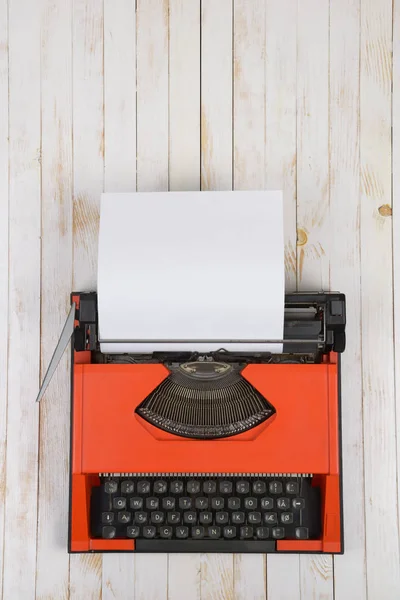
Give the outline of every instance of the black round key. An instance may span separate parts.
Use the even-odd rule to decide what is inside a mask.
[[[241,480],[236,482],[236,492],[240,494],[247,494],[249,491],[249,483],[250,482]]]
[[[244,512],[233,512],[231,516],[232,523],[239,524],[243,524],[245,521],[245,516]]]
[[[223,525],[228,523],[229,517],[228,512],[222,511],[218,511],[215,516],[215,522],[218,524]]]
[[[126,498],[124,497],[117,497],[113,498],[113,508],[117,510],[124,510],[126,507]]]
[[[247,518],[249,524],[257,524],[261,523],[261,513],[259,512],[249,512]]]
[[[200,509],[204,510],[208,508],[208,498],[204,497],[197,497],[195,500],[195,507],[198,509]]]
[[[275,539],[283,539],[285,536],[285,529],[282,527],[274,527],[272,530],[272,537]]]
[[[207,530],[207,534],[210,539],[219,539],[221,535],[221,528],[217,526],[209,526]]]
[[[172,481],[170,485],[170,492],[174,494],[181,494],[183,493],[184,485],[182,481]]]
[[[139,526],[135,525],[136,526],[131,526],[127,527],[127,537],[130,538],[136,538],[139,536],[139,532],[140,532]]]
[[[253,510],[256,508],[257,508],[257,499],[252,497],[246,497],[244,501],[244,506],[246,509]]]
[[[167,489],[167,482],[162,480],[161,480],[154,482],[154,485],[153,489],[155,494],[162,494],[166,493]]]
[[[240,528],[240,537],[243,539],[248,539],[253,537],[254,535],[253,531],[253,527],[249,526],[244,526]]]
[[[102,515],[102,523],[105,524],[111,524],[114,520],[114,513],[112,512],[103,512]]]
[[[297,510],[301,510],[305,508],[305,500],[302,498],[295,498],[297,499],[293,499],[292,504],[293,509]]]
[[[196,494],[200,492],[200,482],[196,480],[192,480],[187,483],[187,493],[190,494]]]
[[[159,507],[159,499],[154,497],[148,497],[145,502],[146,504],[146,508],[150,510],[157,510]]]
[[[223,494],[231,494],[232,492],[233,486],[231,481],[220,481],[219,484],[219,492]]]
[[[130,508],[134,510],[138,510],[142,508],[143,506],[143,498],[135,497],[130,499]]]
[[[137,485],[137,493],[140,494],[146,494],[150,493],[150,482],[143,480],[141,481],[139,481]]]
[[[309,533],[308,528],[304,527],[297,527],[295,530],[295,535],[296,539],[308,539],[309,535]]]
[[[192,539],[202,539],[204,536],[205,530],[204,532],[204,527],[200,526],[196,526],[191,528],[191,535]]]
[[[131,518],[131,513],[127,511],[121,511],[119,512],[118,513],[118,521],[119,523],[126,524],[130,522]]]
[[[104,491],[109,494],[112,494],[117,492],[118,488],[118,483],[114,481],[106,481],[104,485]]]
[[[269,483],[269,492],[276,495],[282,493],[283,489],[282,483],[278,481],[273,481]]]
[[[172,535],[173,530],[171,526],[163,525],[159,530],[160,537],[166,539],[171,537]]]
[[[199,517],[199,522],[204,525],[205,524],[211,524],[213,519],[213,516],[211,512],[205,511],[201,511]]]
[[[138,511],[134,513],[134,519],[135,523],[140,524],[145,524],[147,521],[147,513],[145,512]]]
[[[274,500],[271,498],[265,497],[261,499],[261,508],[265,510],[270,510],[274,508]]]
[[[187,526],[178,526],[177,528],[176,526],[175,534],[177,539],[183,539],[187,538],[189,534],[189,530]]]
[[[165,510],[174,510],[175,506],[175,498],[170,497],[166,497],[162,499],[162,508]]]
[[[277,501],[277,508],[281,510],[288,510],[290,507],[290,502],[289,498],[278,498]]]
[[[121,483],[121,493],[128,494],[133,494],[134,492],[134,482],[132,481],[125,481]]]
[[[156,527],[152,525],[147,525],[143,527],[143,537],[147,539],[151,539],[155,537],[156,535]]]
[[[228,508],[231,510],[236,510],[240,508],[241,504],[240,499],[236,497],[231,497],[229,498],[228,499]]]
[[[184,523],[189,523],[191,524],[196,523],[197,517],[197,513],[193,511],[188,511],[183,513],[183,519]]]
[[[182,509],[190,509],[192,506],[192,499],[188,497],[183,497],[179,498],[179,508]]]
[[[296,482],[288,482],[286,485],[286,492],[289,494],[298,494],[299,492],[299,484]]]
[[[102,537],[105,539],[112,539],[115,537],[116,533],[116,528],[112,526],[107,526],[109,525],[102,527]]]
[[[264,494],[266,491],[266,484],[264,481],[258,480],[253,483],[253,493],[256,494]]]
[[[281,513],[281,520],[282,524],[286,524],[286,525],[294,523],[293,522],[293,513],[289,512],[285,512]]]
[[[208,480],[203,482],[203,492],[206,494],[213,494],[216,492],[217,486],[216,482]]]
[[[164,519],[164,513],[160,511],[152,511],[150,517],[151,523],[160,525],[161,524],[163,523]]]
[[[267,527],[257,527],[256,531],[256,535],[258,539],[267,539],[269,536],[269,528]]]
[[[223,527],[223,534],[224,538],[229,539],[235,538],[236,536],[236,527],[231,525],[230,525]]]
[[[213,509],[220,510],[224,508],[224,499],[220,497],[213,497],[211,500],[211,506]]]
[[[277,522],[277,513],[273,512],[268,512],[264,514],[264,522],[270,525],[276,524]]]
[[[167,515],[167,519],[168,523],[173,524],[178,524],[180,521],[180,513],[178,512],[168,512]]]

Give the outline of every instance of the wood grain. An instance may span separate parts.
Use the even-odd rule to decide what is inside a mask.
[[[26,0],[19,0],[9,4],[9,219],[9,274],[8,379],[6,477],[4,543],[3,598],[35,598],[36,560],[38,449],[38,409],[34,401],[39,382],[40,312],[40,117],[40,13],[32,3]],[[21,27],[21,13],[29,27]]]
[[[392,225],[390,216],[381,216],[378,208],[386,204],[391,205],[391,118],[392,100],[391,96],[392,76],[392,3],[386,0],[376,3],[369,0],[361,2],[360,103],[361,233],[362,334],[362,361],[364,428],[365,487],[367,597],[396,598],[400,589],[400,566],[398,530],[391,525],[397,516],[396,416],[395,412],[394,379],[392,246]],[[379,556],[379,568],[375,563]]]
[[[8,236],[9,224],[9,179],[8,175],[9,163],[9,155],[8,140],[9,130],[8,99],[9,95],[8,76],[8,0],[1,0],[0,5],[0,105],[2,109],[0,113],[0,291],[0,372],[3,376],[0,376],[0,600],[2,599],[4,532],[6,481],[6,454],[7,432],[7,393],[8,381],[7,377],[8,353],[8,295],[9,261]]]
[[[169,171],[169,149],[168,78],[169,52],[168,47],[169,17],[169,0],[163,2],[156,0],[138,0],[137,7],[137,170],[137,191],[164,191],[168,189]],[[168,597],[168,554],[139,555],[135,555],[135,598],[142,600],[160,600]]]
[[[232,91],[233,87],[232,68],[233,55],[232,48],[232,23],[233,19],[232,0],[219,0],[217,4],[212,0],[202,0],[201,5],[201,189],[205,191],[210,190],[232,190],[233,163],[232,146]],[[213,600],[232,600],[234,592],[233,556],[225,554],[203,554],[201,558],[201,598]]]
[[[69,309],[72,284],[72,59],[71,3],[66,0],[57,4],[44,0],[42,6],[41,39],[41,130],[42,139],[41,168],[42,223],[41,300],[41,370],[42,376],[47,368]],[[67,543],[69,483],[69,407],[70,360],[66,352],[51,384],[40,405],[39,488],[38,534],[37,551],[37,573],[36,596],[40,598],[68,598],[69,580],[69,557],[66,551]]]
[[[329,4],[327,0],[306,0],[298,5],[297,77],[297,216],[298,238],[297,264],[298,290],[312,290],[330,289],[330,244],[331,230],[329,216],[329,160],[328,156],[329,132]],[[300,556],[300,580],[301,598],[333,598],[333,574],[332,557],[322,556]]]
[[[360,91],[359,87],[360,67],[359,55],[360,47],[360,0],[340,0],[330,6],[330,63],[329,74],[330,90],[329,117],[330,131],[330,221],[333,231],[341,231],[340,236],[333,236],[331,241],[330,264],[331,288],[340,290],[346,294],[347,325],[346,332],[347,346],[342,358],[342,423],[343,487],[347,498],[352,499],[344,504],[345,555],[334,557],[335,599],[366,598],[364,483],[361,353],[360,234],[360,204],[359,117]]]
[[[104,100],[103,77],[103,3],[95,0],[74,0],[73,5],[73,191],[73,290],[88,291],[96,289],[97,249],[100,195],[103,190],[104,168],[104,115],[103,108]],[[70,561],[70,597],[78,599],[96,599],[101,597],[102,579],[102,555],[72,555]]]
[[[265,188],[265,24],[265,3],[260,0],[250,3],[245,0],[234,0],[233,40],[234,54],[233,60],[234,68],[233,120],[234,158],[234,188],[243,190],[260,189]],[[264,555],[234,555],[234,600],[244,600],[250,597],[255,600],[266,598],[266,585],[265,578],[266,560]]]
[[[131,192],[136,190],[136,18],[135,5],[132,0],[123,0],[117,3],[105,0],[104,5],[104,192]],[[132,554],[119,553],[114,555],[104,553],[102,563],[102,600],[110,600],[118,598],[129,600],[135,597],[135,560]]]
[[[289,0],[282,1],[278,3],[273,0],[267,0],[265,12],[266,42],[265,73],[265,189],[283,189],[285,236],[285,291],[296,290],[297,278],[296,215],[297,211],[296,200],[296,89],[297,75],[296,66],[297,28],[297,10],[293,8],[293,2]],[[299,559],[297,555],[276,556],[272,554],[267,556],[267,597],[272,599],[293,600],[300,600]]]

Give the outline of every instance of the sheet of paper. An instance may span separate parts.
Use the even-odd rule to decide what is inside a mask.
[[[108,193],[102,195],[100,221],[98,281],[99,332],[102,353],[169,351],[176,350],[210,351],[222,348],[233,351],[282,351],[282,344],[265,344],[264,340],[282,340],[284,317],[284,257],[282,193],[278,191]]]

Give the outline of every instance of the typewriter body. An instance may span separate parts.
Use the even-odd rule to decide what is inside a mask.
[[[75,307],[71,365],[72,383],[69,552],[286,552],[343,553],[340,426],[340,355],[345,346],[345,297],[338,293],[292,293],[285,296],[284,342],[281,353],[228,352],[223,349],[209,353],[183,352],[160,352],[149,354],[104,354],[100,350],[96,293],[73,293],[72,298]]]

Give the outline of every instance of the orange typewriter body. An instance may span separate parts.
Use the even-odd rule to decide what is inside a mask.
[[[71,483],[69,548],[71,552],[102,551],[134,551],[135,540],[118,540],[92,539],[90,533],[90,496],[92,486],[98,484],[100,473],[250,473],[290,473],[313,474],[313,482],[322,489],[322,534],[320,540],[278,540],[276,550],[282,552],[315,552],[338,553],[343,551],[342,528],[340,460],[340,396],[338,388],[340,363],[338,354],[330,352],[320,364],[247,364],[241,374],[276,408],[273,416],[250,430],[230,437],[211,440],[188,439],[169,433],[151,425],[135,412],[137,407],[170,373],[163,364],[93,364],[90,351],[73,352],[72,372]],[[72,298],[79,304],[79,296]]]

